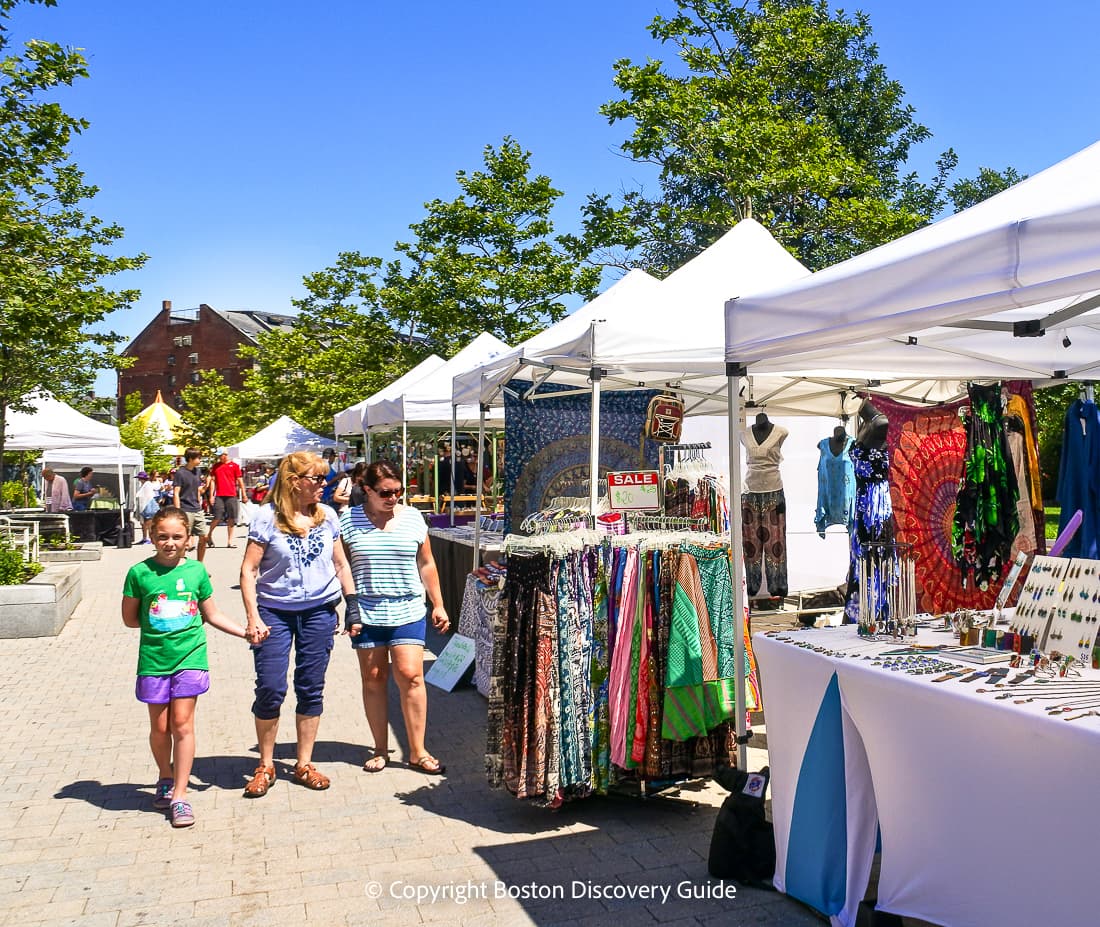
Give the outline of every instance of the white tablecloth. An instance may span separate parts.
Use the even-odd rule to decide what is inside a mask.
[[[930,677],[891,672],[860,658],[837,658],[756,634],[753,642],[765,689],[777,857],[776,887],[832,916],[833,924],[850,925],[866,887],[878,826],[882,852],[877,898],[880,909],[953,927],[1009,927],[1040,924],[1088,924],[1096,922],[1096,864],[1093,849],[1100,830],[1094,771],[1100,767],[1100,716],[1070,722],[1044,714],[1042,702],[1018,705],[975,692],[982,682],[932,682]],[[854,627],[785,634],[836,650],[853,643]],[[1085,678],[1100,679],[1100,673],[1085,671]]]

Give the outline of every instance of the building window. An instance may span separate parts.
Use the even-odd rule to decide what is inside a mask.
[[[174,354],[169,354],[167,357],[167,366],[174,366],[176,362],[176,358]]]
[[[173,338],[173,344],[177,347],[191,346],[192,342],[192,338],[190,334],[183,336],[177,336]]]
[[[190,379],[191,383],[196,384],[200,382],[200,378],[201,376],[200,372],[196,371],[190,374]]]
[[[192,365],[197,365],[199,361],[199,357],[198,353],[191,353],[189,356],[189,363]]]
[[[176,376],[173,374],[168,376],[168,385],[173,388],[176,384]]]

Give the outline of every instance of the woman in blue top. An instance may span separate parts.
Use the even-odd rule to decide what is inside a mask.
[[[296,781],[312,789],[326,789],[331,781],[313,767],[311,759],[323,706],[323,687],[337,623],[336,605],[344,593],[354,617],[354,587],[342,545],[335,543],[341,533],[335,512],[319,502],[328,476],[328,467],[315,453],[295,452],[282,459],[270,504],[262,505],[250,525],[240,579],[247,620],[246,639],[252,644],[257,681],[253,706],[260,762],[245,790],[245,797],[264,796],[276,778],[273,757],[281,706],[287,692],[287,676],[291,646],[295,647],[294,685],[297,698],[297,763],[293,774]]]
[[[403,490],[398,469],[385,460],[368,465],[363,478],[365,500],[362,506],[347,508],[340,517],[341,537],[354,579],[358,609],[350,609],[345,620],[359,659],[365,712],[374,740],[374,752],[362,767],[368,772],[380,772],[389,761],[387,691],[391,663],[398,688],[409,744],[409,767],[428,774],[442,774],[445,767],[424,748],[427,701],[423,675],[423,656],[426,627],[425,589],[431,602],[431,622],[441,632],[451,625],[443,604],[438,575],[422,513],[412,507],[397,504]]]

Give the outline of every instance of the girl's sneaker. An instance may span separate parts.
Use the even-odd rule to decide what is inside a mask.
[[[171,823],[173,827],[179,828],[193,825],[195,821],[191,805],[187,802],[182,800],[171,802],[170,813]]]
[[[171,800],[173,792],[174,781],[170,778],[166,778],[158,781],[156,785],[152,806],[155,810],[166,811],[171,807]]]

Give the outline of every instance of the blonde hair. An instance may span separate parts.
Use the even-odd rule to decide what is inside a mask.
[[[285,534],[306,535],[308,530],[295,526],[295,517],[299,512],[296,491],[301,477],[315,470],[324,469],[327,475],[328,468],[320,456],[314,452],[300,451],[289,454],[280,461],[274,486],[271,495],[271,500],[275,513],[275,525]],[[321,525],[325,520],[325,513],[321,504],[313,504],[311,508],[312,526]]]

